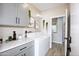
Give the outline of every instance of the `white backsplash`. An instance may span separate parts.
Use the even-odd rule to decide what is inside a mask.
[[[13,31],[16,31],[17,38],[18,36],[19,35],[24,35],[25,33],[26,28],[20,28],[8,27],[0,27],[0,38],[4,38],[3,39],[4,42],[9,36],[13,36]]]
[[[16,31],[17,38],[19,35],[22,36],[20,35],[24,36],[25,34],[26,29],[28,31],[34,31],[32,32],[36,31],[32,28],[21,28],[9,27],[0,27],[0,38],[4,38],[3,39],[4,42],[7,38],[8,39],[9,36],[13,36],[13,31]]]

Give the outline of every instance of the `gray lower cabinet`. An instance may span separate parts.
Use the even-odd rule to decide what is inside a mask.
[[[34,41],[32,41],[28,43],[22,45],[8,50],[3,52],[0,52],[0,55],[3,56],[33,56],[34,54]]]
[[[34,56],[34,47],[28,47],[30,48],[26,49],[15,56]]]

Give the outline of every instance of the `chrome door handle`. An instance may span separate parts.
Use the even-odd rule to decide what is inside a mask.
[[[71,39],[72,39],[70,35],[69,42],[70,43],[71,43]]]
[[[64,37],[64,39],[68,40],[68,38]]]

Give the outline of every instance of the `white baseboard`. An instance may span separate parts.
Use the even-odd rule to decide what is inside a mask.
[[[63,44],[62,43],[62,42],[52,41],[55,43]]]

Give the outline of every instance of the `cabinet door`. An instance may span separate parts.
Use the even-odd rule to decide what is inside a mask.
[[[15,56],[26,56],[26,53],[24,51],[22,52]]]
[[[34,46],[32,46],[29,48],[28,49],[26,53],[27,56],[34,56]]]
[[[28,12],[26,9],[26,8],[23,7],[23,4],[17,4],[18,12],[17,16],[18,14],[18,23],[20,26],[24,26],[28,25],[29,21]]]
[[[22,48],[21,48],[20,52],[15,56],[34,56],[34,41],[31,41],[33,42],[29,42],[28,44],[25,44],[27,48],[24,48],[25,46]],[[23,46],[23,45],[22,44],[22,46]]]
[[[16,8],[16,4],[14,3],[3,3],[2,5],[1,3],[0,10],[1,14],[0,15],[1,15],[0,22],[1,25],[12,25],[16,24],[16,14],[17,16],[16,12],[17,14]]]

